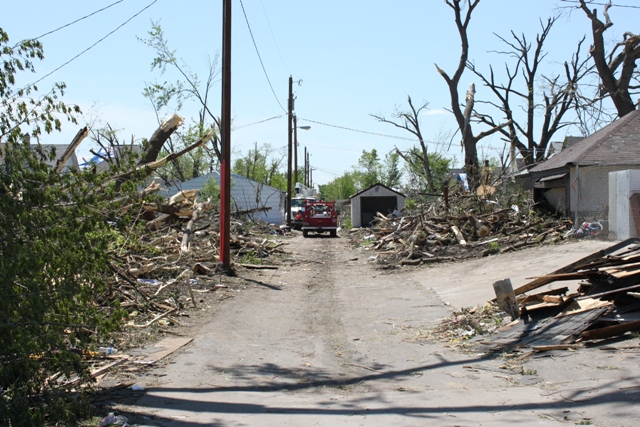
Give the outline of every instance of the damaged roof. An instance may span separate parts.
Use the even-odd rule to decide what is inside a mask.
[[[577,164],[581,166],[604,165],[611,166],[634,165],[640,165],[640,116],[640,111],[636,110],[615,121],[599,130],[588,137],[556,154],[544,162],[531,168],[529,172],[538,172],[561,168],[570,165]]]

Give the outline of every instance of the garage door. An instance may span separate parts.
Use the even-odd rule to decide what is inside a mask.
[[[362,226],[369,226],[375,217],[376,212],[379,212],[384,215],[387,215],[397,209],[397,196],[387,196],[383,197],[361,197],[361,216]]]

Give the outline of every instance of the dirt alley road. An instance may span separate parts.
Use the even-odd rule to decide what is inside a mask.
[[[124,413],[146,416],[144,425],[169,427],[234,426],[524,426],[592,425],[604,427],[637,426],[640,382],[637,378],[640,354],[637,338],[572,352],[544,353],[525,362],[526,370],[516,372],[499,368],[506,362],[500,355],[462,354],[438,343],[417,339],[421,332],[449,316],[454,308],[477,305],[492,297],[492,282],[509,276],[516,287],[531,275],[544,274],[613,243],[592,241],[534,249],[461,263],[389,272],[374,269],[368,260],[371,253],[350,249],[346,238],[304,238],[295,235],[286,250],[292,253],[288,266],[259,273],[251,283],[215,310],[202,310],[206,320],[192,343],[176,354],[170,364],[155,368],[139,381],[148,392]]]

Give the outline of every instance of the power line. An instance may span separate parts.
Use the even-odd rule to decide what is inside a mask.
[[[285,69],[289,70],[284,60],[280,51],[274,35],[265,9],[262,0],[261,0],[261,4],[265,18],[271,34],[273,40],[277,50],[280,58],[285,68]],[[291,74],[290,72],[287,74]]]
[[[255,122],[247,124],[232,128],[233,131],[241,129],[255,125],[260,124],[265,122],[283,117],[282,115],[278,115],[270,118],[265,119]]]
[[[361,152],[361,150],[350,149],[332,146],[328,146],[315,144],[305,143],[307,142],[301,144],[304,144],[302,145],[321,148],[325,148],[335,150],[347,151],[352,152]]]
[[[326,126],[350,131],[384,137],[394,139],[405,140],[415,142],[419,141],[417,138],[413,138],[403,137],[362,130],[336,125],[326,123],[304,118],[298,118],[299,121],[305,121]],[[427,144],[441,145],[442,143],[434,141],[422,141]]]
[[[330,127],[361,133],[379,136],[396,139],[413,141],[417,141],[417,138],[412,138],[402,137],[385,134],[355,129],[337,125],[330,124],[309,119],[303,118],[298,118],[299,121],[306,121],[317,124]]]
[[[612,3],[612,7],[628,8],[639,9],[640,9],[640,6],[625,5],[613,4]],[[605,6],[608,4],[606,3],[602,3],[590,2],[586,4],[589,5],[594,5]],[[578,3],[578,1],[574,0],[561,0],[562,2],[569,3]]]
[[[159,0],[154,0],[142,9],[106,35],[84,50],[69,60],[45,75],[36,81],[28,85],[27,87],[33,86],[40,82],[61,69],[78,58],[82,55],[90,50],[98,44],[113,34],[129,22],[156,3]]]
[[[242,0],[240,0],[241,8],[242,8],[246,23],[255,49],[261,65],[265,76],[267,80],[273,94],[276,100],[283,112],[287,112],[280,102],[277,96],[267,73],[262,59],[259,51],[253,34],[251,29],[245,9]]]
[[[115,2],[91,13],[62,26],[34,38],[33,40],[37,40],[54,33],[72,25],[110,8],[118,4],[123,2],[125,0],[119,0]]]

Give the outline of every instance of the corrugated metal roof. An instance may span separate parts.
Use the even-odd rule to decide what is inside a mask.
[[[261,184],[257,182],[235,174],[231,174],[231,200],[232,210],[236,210],[253,209],[263,207],[271,207],[271,209],[265,212],[258,212],[252,215],[270,223],[280,224],[284,223],[284,192],[276,188]],[[164,195],[168,197],[182,190],[201,189],[209,179],[214,179],[220,186],[220,173],[216,171],[184,182],[176,183],[176,187],[168,188]]]
[[[569,164],[577,164],[581,166],[598,165],[608,166],[623,165],[640,165],[640,111],[636,110],[602,128],[588,137],[556,154],[546,161],[531,168],[529,172],[538,172],[561,168]]]

